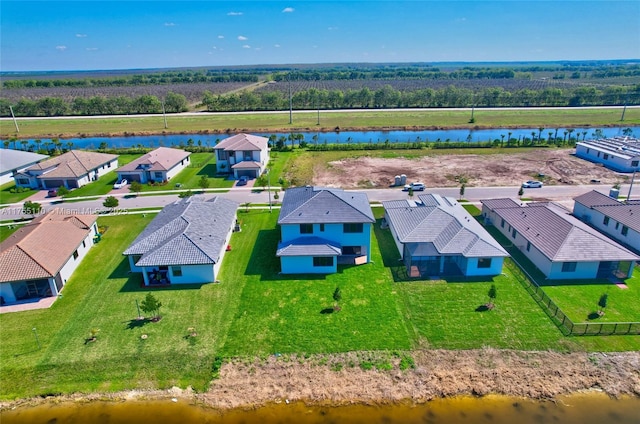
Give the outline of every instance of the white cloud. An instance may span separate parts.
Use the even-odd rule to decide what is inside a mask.
[[[255,48],[256,51],[259,51],[263,48],[260,47]]]
[[[168,27],[172,27],[177,25],[176,24],[172,22],[166,22],[165,21],[164,26]]]
[[[275,44],[274,47],[279,48],[280,48],[280,45],[279,44]]]
[[[87,34],[76,33],[75,36],[78,38],[86,38],[87,36]]]
[[[242,16],[243,14],[243,12],[236,12],[232,11],[227,13],[228,16]]]
[[[455,19],[455,22],[458,23],[463,23],[467,21],[467,18],[466,17],[463,17]]]
[[[242,48],[249,49],[252,47],[249,45],[243,45]]]
[[[287,7],[281,11],[283,12],[281,13],[290,13],[294,12],[295,9],[291,7]]]
[[[223,39],[226,38],[222,35],[218,35],[217,39],[218,38],[219,39]]]
[[[85,49],[88,51],[96,51],[99,49],[95,47],[89,47]]]
[[[338,27],[332,26],[331,26],[327,28],[329,31],[333,31],[338,29]]]
[[[67,49],[68,48],[64,45],[59,45],[54,48],[60,51],[63,51]]]
[[[244,41],[248,40],[248,37],[246,37],[241,35],[236,38],[240,41]]]

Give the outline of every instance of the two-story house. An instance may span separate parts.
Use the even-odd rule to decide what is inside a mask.
[[[372,225],[375,221],[366,193],[348,192],[338,189],[306,186],[293,188],[286,191],[278,220],[281,230],[281,238],[276,255],[280,258],[282,274],[309,273],[325,274],[337,272],[337,264],[362,264],[370,262]]]
[[[220,141],[214,148],[216,153],[217,172],[225,174],[232,174],[237,179],[243,176],[251,178],[257,178],[263,173],[267,166],[269,159],[268,138],[241,133]]]

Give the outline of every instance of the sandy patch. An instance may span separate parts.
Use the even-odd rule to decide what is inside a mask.
[[[574,150],[540,149],[534,151],[512,154],[494,154],[482,155],[466,154],[425,156],[418,159],[362,157],[329,162],[326,166],[317,166],[314,170],[313,184],[324,186],[340,186],[344,188],[384,188],[392,184],[396,175],[407,174],[407,181],[422,181],[429,187],[454,187],[459,186],[457,178],[464,175],[468,180],[467,186],[504,186],[517,185],[530,179],[542,179],[547,185],[566,184],[589,184],[596,180],[609,185],[625,181],[626,177],[593,163],[574,157]]]

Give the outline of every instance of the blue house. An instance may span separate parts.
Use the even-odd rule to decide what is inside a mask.
[[[308,273],[326,274],[337,272],[337,264],[362,264],[370,262],[371,238],[371,229],[375,220],[366,193],[348,192],[338,189],[306,186],[286,190],[278,220],[281,230],[281,241],[278,246],[277,255],[281,261],[281,272],[285,274]]]

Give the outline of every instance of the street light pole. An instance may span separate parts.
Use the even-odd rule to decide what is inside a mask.
[[[271,200],[270,181],[270,170],[268,167],[266,171],[267,172],[268,184],[268,190],[269,208],[269,212],[272,213],[272,204]]]

